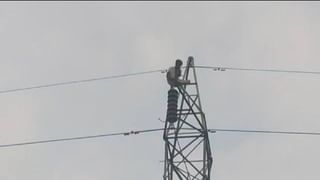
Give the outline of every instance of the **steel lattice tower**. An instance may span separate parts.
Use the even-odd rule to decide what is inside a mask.
[[[172,99],[170,103],[170,97],[175,96],[175,94],[169,91],[178,92],[176,96],[176,102],[178,106],[176,104],[176,121],[174,122],[166,120],[163,137],[165,144],[164,173],[163,180],[210,180],[210,173],[212,165],[212,158],[208,134],[205,116],[201,106],[200,97],[193,57],[189,57],[185,69],[183,76],[183,80],[190,80],[190,84],[179,86],[169,90],[168,109],[172,106]],[[179,96],[179,100],[177,100]]]

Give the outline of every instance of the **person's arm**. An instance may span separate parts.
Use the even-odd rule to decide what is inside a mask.
[[[179,78],[181,75],[181,69],[176,67],[175,68],[175,79],[179,79]]]
[[[171,79],[176,79],[176,75],[175,68],[174,67],[170,67],[168,71],[169,75]]]

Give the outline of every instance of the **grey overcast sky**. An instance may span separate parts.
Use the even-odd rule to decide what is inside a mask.
[[[185,61],[188,56],[194,56],[196,65],[229,66],[236,67],[320,71],[320,2],[315,2],[0,2],[0,90],[64,81],[143,71],[170,67],[178,57]],[[157,73],[141,76],[4,94],[0,94],[0,144],[34,140],[69,137],[148,128],[160,128],[164,125],[156,119],[165,117],[167,92],[168,88],[164,74]],[[198,73],[203,109],[206,114],[209,128],[267,129],[320,132],[320,95],[320,76],[307,74],[298,74],[234,71],[216,72],[209,70],[199,70]],[[0,180],[139,180],[162,179],[163,165],[158,161],[163,160],[164,149],[161,132],[152,134],[57,143],[0,149]],[[309,136],[218,133],[210,136],[214,159],[214,166],[211,173],[214,180],[268,180],[272,179],[291,180],[318,180],[320,176],[319,167],[320,137]]]

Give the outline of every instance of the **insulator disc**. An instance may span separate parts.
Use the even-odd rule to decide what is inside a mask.
[[[178,101],[179,95],[178,91],[172,88],[168,91],[167,110],[167,116],[166,120],[171,123],[173,123],[177,121],[177,113]]]

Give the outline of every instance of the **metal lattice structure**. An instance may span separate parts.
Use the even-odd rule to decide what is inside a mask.
[[[179,94],[178,106],[176,110],[177,117],[175,122],[166,121],[163,137],[165,144],[164,174],[163,179],[166,180],[210,180],[210,173],[212,165],[212,158],[208,134],[205,116],[201,106],[200,97],[195,67],[193,57],[189,57],[185,69],[183,76],[183,80],[190,80],[189,84],[179,86],[174,88]],[[170,90],[169,92],[168,109],[170,105]]]

